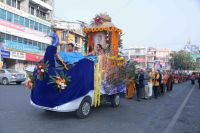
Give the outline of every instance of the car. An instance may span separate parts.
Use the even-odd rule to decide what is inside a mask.
[[[26,78],[25,74],[18,72],[12,69],[0,69],[0,83],[4,85],[7,85],[14,82],[17,84],[20,84],[26,80]]]

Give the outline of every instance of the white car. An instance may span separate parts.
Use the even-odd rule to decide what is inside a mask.
[[[18,84],[20,84],[26,80],[26,78],[25,74],[18,72],[12,69],[1,69],[0,72],[0,83],[4,85],[6,85],[14,82]]]

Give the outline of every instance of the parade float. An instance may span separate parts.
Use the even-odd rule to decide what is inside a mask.
[[[126,75],[123,71],[123,67],[125,62],[124,58],[120,57],[118,48],[119,46],[119,39],[123,31],[113,25],[111,21],[111,17],[106,14],[100,14],[95,17],[91,23],[91,25],[83,29],[86,34],[85,49],[85,55],[78,53],[73,52],[69,53],[65,52],[57,52],[58,41],[58,37],[54,32],[48,35],[53,38],[53,44],[47,47],[44,58],[41,62],[38,63],[34,71],[30,76],[30,80],[26,84],[28,88],[31,88],[31,103],[32,105],[41,109],[59,112],[69,112],[76,111],[76,113],[79,118],[83,118],[87,117],[90,113],[91,107],[98,107],[101,103],[110,102],[113,107],[118,107],[120,103],[120,98],[119,94],[125,92],[125,85],[124,80]]]

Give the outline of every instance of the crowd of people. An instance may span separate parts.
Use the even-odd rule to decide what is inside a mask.
[[[188,76],[187,75],[183,73],[179,73],[177,74],[170,71],[164,71],[158,70],[154,71],[150,70],[146,70],[140,69],[141,70],[137,70],[135,78],[129,77],[127,87],[126,98],[131,99],[133,98],[136,93],[136,97],[137,101],[141,101],[141,99],[150,99],[154,97],[156,99],[161,96],[166,95],[164,94],[173,90],[173,84],[180,83],[184,82],[188,80]]]

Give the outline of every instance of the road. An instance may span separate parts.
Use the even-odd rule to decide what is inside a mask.
[[[12,85],[6,86],[0,85],[0,133],[200,133],[200,89],[196,86],[192,86],[189,82],[181,84],[175,85],[173,91],[157,99],[145,100],[138,102],[134,100],[121,99],[121,106],[118,108],[113,108],[108,104],[100,107],[96,109],[92,109],[92,113],[88,118],[84,119],[79,119],[72,113],[62,113],[50,112],[38,109],[30,105],[29,100],[30,90],[26,90],[23,85]]]

